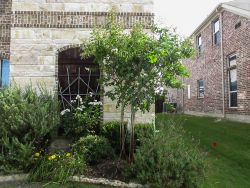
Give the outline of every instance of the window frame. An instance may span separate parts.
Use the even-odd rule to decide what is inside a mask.
[[[228,69],[227,68],[228,80],[228,100],[229,108],[238,108],[238,95],[237,97],[238,92],[237,77],[237,63],[236,58],[237,60],[237,56],[234,52],[233,54],[229,55],[227,59],[227,63]],[[236,90],[231,90],[231,71],[234,70],[236,71]],[[236,106],[232,106],[232,103],[231,98],[232,100],[231,94],[234,94],[232,93],[236,93]],[[235,59],[232,59],[236,61],[234,65],[230,65],[232,57],[233,58]]]
[[[2,67],[3,61],[4,60],[0,59],[0,90],[2,87]]]
[[[221,33],[220,28],[220,23],[221,25],[220,20],[221,19],[217,18],[212,22],[212,26],[213,40],[213,45],[219,45],[220,43],[221,36],[220,31]],[[216,26],[215,28],[215,26],[218,21],[219,26],[218,31],[215,31]],[[219,37],[218,41],[216,40],[217,34],[218,33],[219,33]]]
[[[201,34],[198,34],[196,37],[196,46],[198,53],[198,55],[200,55],[202,51],[202,40]],[[200,41],[201,43],[199,43]],[[199,41],[199,39],[200,39],[200,40]]]
[[[0,89],[5,88],[3,87],[8,87],[10,84],[10,63],[8,59],[0,59],[1,72],[0,73]]]
[[[205,96],[205,87],[204,80],[203,79],[199,79],[198,81],[197,79],[197,98],[204,98]],[[201,81],[203,83],[201,86]],[[203,96],[202,94],[203,92]]]

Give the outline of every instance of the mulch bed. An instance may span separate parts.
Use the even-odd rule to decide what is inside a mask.
[[[95,165],[93,165],[89,166],[86,172],[85,176],[95,178],[105,178],[113,180],[116,180],[125,181],[125,179],[122,175],[122,169],[124,165],[125,161],[121,161],[107,160],[99,164]]]

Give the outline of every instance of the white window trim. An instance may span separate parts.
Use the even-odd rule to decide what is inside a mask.
[[[202,41],[201,34],[198,34],[196,37],[196,43],[198,54],[200,55],[202,51]],[[199,37],[201,40],[201,44],[199,44]]]
[[[218,43],[215,43],[215,34],[219,32],[220,32],[220,23],[221,25],[220,20],[221,19],[217,18],[213,20],[215,21],[212,22],[213,36],[213,44],[216,45],[220,44],[220,40]],[[218,20],[219,24],[219,29],[216,33],[215,30],[215,24]],[[221,37],[221,36],[220,35],[220,37]]]
[[[229,91],[229,108],[232,109],[237,109],[238,107],[238,100],[237,102],[237,106],[231,106],[231,93],[238,93],[238,90],[234,91]]]
[[[205,97],[205,87],[204,80],[203,79],[199,79],[198,81],[197,79],[197,85],[198,87],[197,92],[197,96],[200,100],[201,97],[201,99]],[[203,88],[203,96],[200,96],[200,89]],[[199,82],[199,81],[203,81],[203,86],[200,87]]]

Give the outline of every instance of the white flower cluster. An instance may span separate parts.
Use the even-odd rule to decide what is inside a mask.
[[[94,100],[94,102],[90,102],[87,104],[91,105],[95,105],[94,106],[98,105],[102,105],[102,102],[100,101]]]
[[[70,109],[66,109],[62,111],[61,112],[60,114],[62,115],[62,116],[66,113],[70,112]]]
[[[82,99],[80,95],[78,94],[75,99],[77,100],[78,99]]]
[[[75,99],[77,100],[72,100],[71,103],[75,103],[78,99],[79,100],[81,105],[83,104],[82,97],[78,94]]]
[[[117,53],[118,51],[118,49],[116,48],[112,49],[111,50],[112,53]]]
[[[83,109],[87,108],[83,105],[80,106],[75,109],[79,111],[83,111]]]

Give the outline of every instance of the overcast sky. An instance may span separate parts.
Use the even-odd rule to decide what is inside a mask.
[[[189,36],[214,9],[218,5],[223,2],[227,2],[232,0],[154,0],[154,4],[155,12],[156,16],[155,21],[161,25],[176,28],[178,33],[182,36]]]

